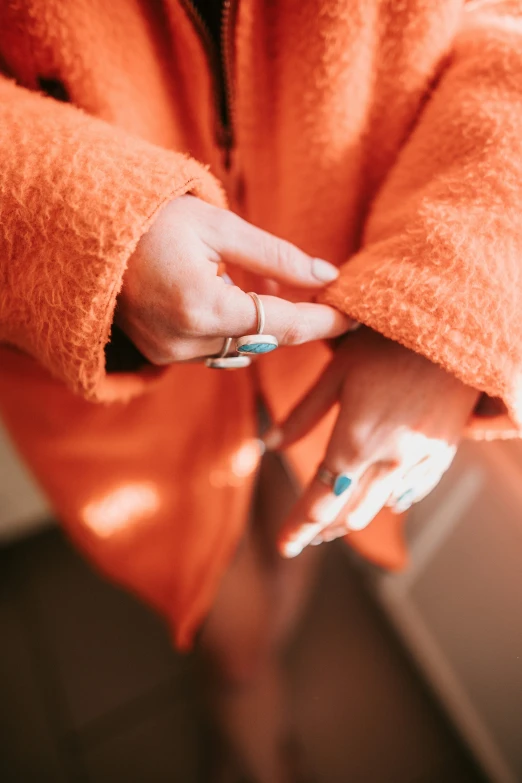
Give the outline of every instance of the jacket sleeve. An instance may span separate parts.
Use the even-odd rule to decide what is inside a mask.
[[[448,64],[372,207],[361,250],[344,266],[340,277],[323,298],[374,329],[431,359],[486,395],[467,433],[474,436],[510,436],[522,431],[522,2],[481,1],[467,4]]]
[[[0,78],[0,342],[29,354],[74,391],[92,400],[122,399],[140,391],[159,370],[153,367],[122,377],[106,374],[104,350],[109,338],[115,304],[128,258],[164,203],[187,191],[222,207],[225,199],[219,186],[203,165],[184,156],[161,148],[126,133],[71,106],[20,87],[8,79]]]

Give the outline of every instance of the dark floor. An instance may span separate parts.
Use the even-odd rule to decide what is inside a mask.
[[[102,581],[74,551],[55,528],[0,552],[0,783],[187,783],[206,782],[207,739],[194,697],[195,687],[190,660],[173,654],[163,624],[129,596]],[[289,661],[297,729],[306,749],[308,767],[318,783],[484,783],[413,669],[375,606],[368,597],[342,549],[332,547],[320,585]]]

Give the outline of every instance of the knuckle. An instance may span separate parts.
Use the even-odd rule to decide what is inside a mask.
[[[223,324],[227,319],[234,308],[234,302],[236,290],[236,286],[223,286],[220,291],[220,295],[215,297],[211,305],[206,312],[207,325],[208,325],[210,334],[216,327],[216,325]]]
[[[348,427],[343,433],[343,446],[344,458],[355,464],[371,461],[372,450],[369,444],[368,439],[357,427]]]
[[[144,329],[132,329],[126,333],[134,345],[143,356],[150,362],[155,365],[163,365],[169,363],[168,343],[163,332],[154,330]]]
[[[176,331],[180,336],[189,337],[203,335],[207,333],[209,314],[207,310],[202,306],[201,299],[198,302],[198,298],[192,295],[189,296],[185,295],[176,317]]]
[[[217,251],[222,251],[225,246],[230,250],[233,250],[232,243],[238,232],[238,219],[236,215],[229,210],[219,208],[212,205],[206,204],[208,211],[205,222],[204,229],[204,236],[207,246]]]
[[[364,452],[368,452],[370,444],[369,441],[369,435],[363,427],[358,427],[355,424],[346,428],[344,435],[346,445],[349,447],[351,452],[358,456],[363,456]]]
[[[163,350],[158,347],[148,347],[141,350],[146,359],[152,364],[156,366],[161,366],[169,364],[171,361],[168,351]]]
[[[174,363],[182,361],[186,358],[186,351],[184,351],[182,342],[178,340],[174,340],[170,345],[168,351],[169,359],[169,363]]]
[[[148,361],[149,361],[154,365],[160,366],[167,365],[175,361],[172,355],[172,349],[170,344],[168,344],[164,341],[152,341],[154,342],[148,342],[147,346],[141,347],[141,351]]]
[[[169,363],[176,363],[189,361],[202,356],[204,352],[198,342],[193,340],[176,339],[172,341],[169,347]]]
[[[267,237],[267,241],[271,249],[274,262],[278,269],[283,270],[288,273],[293,274],[297,273],[299,265],[295,249],[292,244],[284,240],[276,239],[275,241],[273,237]]]
[[[181,309],[178,313],[176,317],[175,324],[175,333],[181,336],[188,336],[192,334],[193,327],[192,317],[187,310]]]
[[[286,328],[283,337],[282,342],[287,345],[298,345],[306,342],[307,334],[306,325],[298,319],[296,314],[292,320]]]
[[[191,335],[195,337],[203,337],[212,333],[213,315],[213,310],[207,310],[199,306],[194,312],[192,318],[192,330]]]

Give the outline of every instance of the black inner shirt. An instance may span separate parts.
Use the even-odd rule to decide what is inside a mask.
[[[223,0],[192,0],[193,4],[211,35],[214,42],[221,55],[221,26],[223,11]]]

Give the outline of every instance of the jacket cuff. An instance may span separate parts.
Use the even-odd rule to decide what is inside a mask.
[[[221,186],[203,165],[185,156],[159,147],[68,105],[64,105],[0,79],[0,141],[2,177],[0,184],[0,341],[27,353],[76,393],[96,401],[122,400],[139,393],[164,370],[148,366],[139,372],[110,375],[106,372],[105,347],[109,341],[115,306],[129,257],[163,205],[182,194],[191,193],[215,205],[227,206]]]
[[[111,354],[111,339],[114,343],[114,316],[118,294],[120,293],[127,264],[140,239],[148,230],[160,209],[174,198],[189,193],[217,206],[226,206],[225,198],[218,184],[206,169],[195,161],[168,153],[166,157],[175,157],[183,159],[165,178],[164,190],[154,194],[148,210],[144,209],[138,220],[132,225],[124,223],[123,227],[128,233],[127,241],[118,249],[113,259],[108,258],[110,282],[103,292],[100,307],[96,339],[81,365],[78,378],[80,385],[73,389],[91,400],[101,402],[124,401],[142,393],[167,371],[169,367],[157,367],[147,362],[129,361],[126,367],[109,366],[107,361]]]
[[[517,396],[516,369],[509,356],[499,350],[485,328],[482,341],[477,332],[475,315],[470,312],[464,320],[455,311],[462,303],[449,300],[438,301],[436,281],[432,278],[424,280],[421,272],[412,276],[412,270],[403,264],[402,258],[389,255],[390,247],[376,247],[363,250],[343,267],[340,278],[320,296],[320,300],[337,308],[351,317],[389,338],[422,355],[458,378],[464,383],[484,393],[465,431],[467,438],[484,439],[520,437],[522,433],[522,410]],[[489,321],[485,313],[485,324]]]

